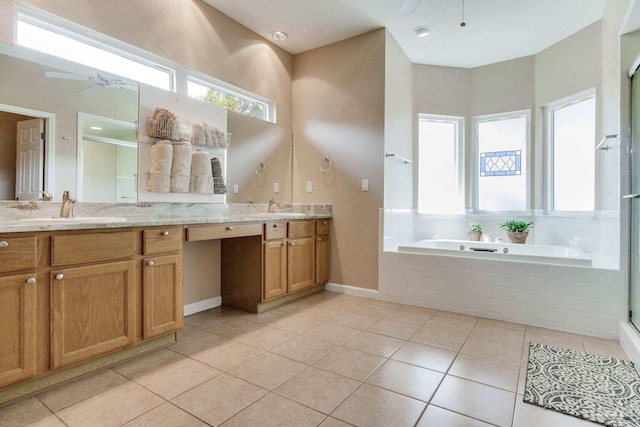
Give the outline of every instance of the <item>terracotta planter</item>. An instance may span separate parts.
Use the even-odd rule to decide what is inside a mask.
[[[481,241],[482,231],[476,232],[472,231],[468,231],[468,236],[470,241]]]
[[[507,232],[508,237],[510,242],[516,244],[525,244],[528,234],[528,232]]]

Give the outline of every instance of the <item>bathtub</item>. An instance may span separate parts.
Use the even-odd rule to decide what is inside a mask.
[[[505,243],[483,242],[477,242],[465,240],[421,240],[410,246],[398,246],[398,252],[405,252],[449,256],[482,258],[505,261],[520,261],[540,263],[592,267],[592,261],[583,250],[573,247]]]

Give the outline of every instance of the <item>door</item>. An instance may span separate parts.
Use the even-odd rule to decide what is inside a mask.
[[[44,189],[43,179],[44,159],[44,119],[33,119],[24,121],[18,122],[17,126],[16,159],[16,200],[38,200],[40,191]]]
[[[315,252],[314,239],[310,237],[308,238],[297,239],[289,241],[288,251],[287,255],[288,261],[288,292],[291,293],[314,286],[315,272]]]
[[[144,335],[145,339],[181,329],[183,324],[182,279],[182,255],[170,255],[145,259],[143,270],[143,291]]]
[[[285,295],[286,291],[287,261],[286,256],[287,250],[286,243],[283,239],[264,243],[264,278],[263,301],[265,301]]]
[[[636,81],[637,74],[632,78],[631,113],[631,126],[632,130],[630,163],[631,177],[631,194],[623,196],[630,201],[630,231],[629,236],[630,242],[629,279],[630,290],[629,295],[630,299],[629,304],[629,315],[631,323],[640,330],[640,83],[640,81]]]
[[[52,324],[51,331],[52,367],[56,368],[68,365],[110,352],[127,346],[134,341],[134,261],[126,261],[51,271],[51,290]]]

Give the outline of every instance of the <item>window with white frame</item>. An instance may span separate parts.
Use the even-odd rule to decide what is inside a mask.
[[[530,118],[529,110],[485,116],[474,117],[476,163],[475,184],[475,202],[477,211],[526,211],[528,207],[528,179],[527,162],[530,134],[529,130]]]
[[[237,89],[235,90],[189,76],[188,81],[188,96],[197,99],[249,116],[268,121],[275,121],[273,115],[273,102],[265,99],[263,100],[247,93],[240,93]]]
[[[132,54],[124,52],[114,47],[64,29],[22,13],[18,13],[16,23],[16,43],[19,45],[116,75],[163,89],[171,91],[174,87],[174,71]]]
[[[595,136],[596,100],[594,91],[588,91],[546,106],[546,112],[548,144],[548,184],[547,189],[549,211],[593,211],[595,207]]]
[[[448,214],[459,214],[464,213],[465,206],[464,199],[464,153],[463,149],[464,121],[462,117],[441,116],[420,114],[419,121],[418,212],[423,213]]]

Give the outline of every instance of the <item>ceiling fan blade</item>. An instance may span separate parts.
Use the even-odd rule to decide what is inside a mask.
[[[398,14],[412,14],[421,2],[423,0],[405,0],[403,4],[398,11]]]
[[[76,74],[60,72],[46,71],[45,73],[45,77],[52,78],[64,79],[73,80],[88,81],[92,81],[95,77],[89,76]]]
[[[92,96],[106,89],[106,87],[102,85],[98,84],[95,84],[84,89],[79,92],[82,95],[88,97]]]

